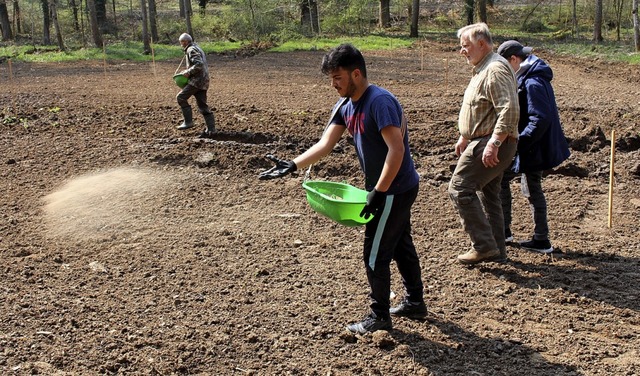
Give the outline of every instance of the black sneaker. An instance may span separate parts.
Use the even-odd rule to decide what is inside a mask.
[[[348,325],[346,328],[349,332],[360,334],[364,334],[377,331],[378,330],[392,330],[392,322],[390,317],[386,319],[382,319],[370,314],[361,322]]]
[[[545,254],[551,253],[553,252],[553,248],[551,245],[549,240],[541,240],[531,239],[533,240],[520,242],[519,245],[523,248],[532,251]]]
[[[399,305],[390,309],[390,314],[397,316],[402,316],[407,317],[413,319],[424,319],[427,315],[427,308],[425,302],[411,302],[405,298]]]

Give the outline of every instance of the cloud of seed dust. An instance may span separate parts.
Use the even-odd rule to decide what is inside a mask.
[[[48,235],[56,237],[74,238],[79,240],[90,239],[126,237],[150,231],[160,209],[163,204],[162,198],[173,182],[168,173],[150,170],[130,168],[118,168],[82,176],[69,181],[56,191],[46,196],[44,209]]]

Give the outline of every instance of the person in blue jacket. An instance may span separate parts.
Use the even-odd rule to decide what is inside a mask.
[[[532,47],[525,47],[516,40],[508,40],[500,45],[497,52],[509,62],[516,75],[518,86],[518,96],[520,108],[520,116],[518,125],[519,137],[516,155],[511,166],[505,171],[501,184],[501,196],[505,225],[505,236],[507,241],[512,242],[513,236],[510,229],[511,221],[511,197],[510,182],[521,173],[521,185],[523,194],[527,197],[531,205],[535,227],[532,239],[518,243],[523,248],[542,253],[550,253],[554,251],[550,243],[547,219],[547,203],[542,187],[542,179],[543,171],[556,167],[569,157],[570,150],[561,125],[553,88],[551,82],[553,75],[552,69],[541,59],[532,53]]]

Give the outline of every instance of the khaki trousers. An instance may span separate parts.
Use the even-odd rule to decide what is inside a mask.
[[[498,154],[499,162],[497,166],[489,168],[485,167],[482,162],[482,154],[491,135],[471,140],[459,159],[451,179],[448,190],[451,199],[459,214],[463,228],[470,237],[473,249],[480,253],[491,251],[498,249],[502,252],[506,252],[504,221],[500,196],[500,184],[504,171],[511,163],[517,148],[517,141],[513,139],[508,139],[500,146]]]

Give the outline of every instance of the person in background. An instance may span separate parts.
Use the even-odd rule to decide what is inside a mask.
[[[520,109],[520,116],[518,125],[519,139],[516,156],[511,166],[505,172],[501,182],[501,197],[504,220],[506,241],[513,241],[513,236],[510,228],[512,219],[512,199],[510,182],[520,174],[522,191],[529,201],[535,226],[532,239],[518,243],[523,248],[542,253],[550,253],[554,250],[549,239],[549,230],[547,220],[547,203],[542,187],[542,179],[543,171],[557,166],[569,157],[570,150],[561,125],[553,88],[551,84],[553,73],[551,69],[543,60],[532,54],[532,47],[525,47],[516,40],[508,40],[500,45],[497,52],[508,61],[516,74]]]
[[[188,78],[188,83],[177,95],[176,99],[181,109],[184,121],[176,128],[179,130],[186,130],[194,127],[192,107],[189,103],[190,96],[195,96],[197,106],[205,121],[206,127],[204,131],[200,134],[199,138],[211,138],[216,132],[214,115],[207,103],[207,91],[209,87],[210,80],[206,58],[206,54],[193,40],[189,34],[184,33],[179,36],[179,42],[184,50],[186,63],[186,69],[179,73]]]
[[[350,44],[342,44],[325,55],[322,62],[322,72],[330,77],[332,85],[341,97],[334,107],[333,115],[320,140],[306,151],[290,161],[269,157],[276,163],[274,167],[261,173],[259,179],[278,178],[315,163],[331,152],[346,130],[352,137],[361,167],[365,176],[365,189],[369,191],[366,203],[360,215],[366,219],[373,217],[366,225],[364,238],[363,259],[370,288],[370,312],[363,320],[346,326],[348,331],[361,334],[382,330],[392,330],[391,315],[420,319],[427,316],[427,308],[423,299],[423,288],[420,263],[411,234],[411,208],[417,196],[419,187],[419,177],[410,153],[407,121],[400,103],[389,91],[368,82],[365,60],[360,51]],[[396,263],[405,288],[404,300],[396,307],[390,308],[391,279],[390,266],[393,259]]]
[[[517,125],[519,110],[516,92],[516,82],[514,74],[507,61],[493,51],[492,36],[486,23],[477,23],[459,29],[457,34],[460,40],[461,53],[472,67],[472,77],[465,91],[459,117],[458,127],[460,135],[455,147],[455,151],[459,158],[448,188],[449,195],[459,214],[463,228],[470,238],[472,246],[469,251],[458,256],[458,261],[464,264],[474,264],[485,261],[504,260],[506,256],[506,249],[503,214],[500,199],[500,184],[504,170],[509,166],[516,152],[518,134]]]

